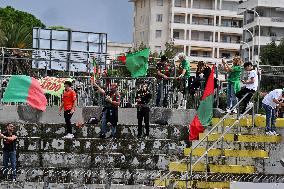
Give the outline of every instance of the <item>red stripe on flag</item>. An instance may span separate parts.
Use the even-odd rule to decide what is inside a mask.
[[[214,75],[215,65],[213,65],[213,68],[212,66],[211,71],[209,77],[208,77],[204,92],[202,97],[201,100],[203,100],[207,97],[214,94]]]
[[[190,131],[189,140],[198,140],[199,138],[199,133],[203,133],[205,129],[202,125],[198,117],[198,115],[195,115],[194,119],[193,120],[190,125]]]
[[[31,107],[44,111],[46,110],[47,100],[44,94],[44,92],[40,85],[40,84],[37,79],[31,78],[31,84],[28,93],[27,102]]]

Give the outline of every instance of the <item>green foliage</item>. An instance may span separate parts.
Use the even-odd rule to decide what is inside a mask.
[[[15,9],[9,6],[5,7],[7,8],[0,8],[0,46],[2,46],[12,48],[32,48],[32,28],[34,27],[38,27],[45,28],[45,26],[41,21],[31,14],[21,11]]]
[[[264,64],[276,66],[284,65],[284,38],[283,38],[278,46],[276,45],[275,41],[272,42],[261,49],[261,55],[260,53],[261,59],[262,64]]]
[[[45,28],[45,25],[38,19],[33,15],[22,11],[17,10],[10,6],[5,7],[7,8],[0,8],[0,19],[3,25],[4,24],[17,24],[21,26],[25,26],[30,29],[32,30],[33,27],[36,27]]]
[[[173,42],[168,42],[164,45],[166,46],[165,52],[164,50],[163,54],[170,59],[173,59],[176,55],[178,53],[178,49],[174,44]]]
[[[27,27],[26,26],[15,23],[1,23],[0,26],[0,46],[4,47],[13,48],[32,48],[32,30],[31,30]]]

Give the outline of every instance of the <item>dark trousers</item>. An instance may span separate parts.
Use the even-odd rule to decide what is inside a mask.
[[[65,111],[64,112],[64,117],[66,125],[66,127],[67,135],[68,133],[72,134],[72,130],[71,119],[73,114],[70,114],[71,110],[67,110]]]
[[[7,177],[8,172],[11,172],[11,170],[12,170],[12,175],[12,179],[16,179],[16,151],[10,151],[12,152],[7,151],[3,151],[3,164],[4,168],[3,173],[4,177]],[[9,169],[8,165],[9,161],[11,163],[11,167],[12,169],[10,169]]]
[[[246,88],[242,88],[237,94],[236,92],[236,97],[237,97],[239,101],[247,94],[249,94],[244,98],[243,102],[243,106],[244,105],[242,110],[241,113],[244,113],[248,104],[250,101],[255,91],[251,89]]]
[[[138,107],[137,110],[138,127],[138,136],[141,136],[143,131],[142,122],[144,118],[145,127],[146,131],[145,135],[148,136],[149,136],[149,116],[150,108],[148,107]]]

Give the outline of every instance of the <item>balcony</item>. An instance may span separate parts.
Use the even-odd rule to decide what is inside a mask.
[[[276,17],[260,17],[260,24],[261,26],[270,27],[280,27],[280,28],[284,27],[284,18]],[[247,24],[243,26],[246,28],[251,28],[258,25],[258,16],[256,19],[252,19],[252,20],[253,21],[248,23],[248,21],[246,22]]]
[[[172,7],[172,12],[175,13],[182,13],[191,14],[202,15],[206,14],[208,16],[212,16],[216,15],[220,16],[229,17],[239,18],[241,19],[244,17],[241,15],[237,15],[237,11],[221,10],[217,10],[211,9],[213,10],[205,9],[190,8],[176,7]]]
[[[270,43],[274,40],[278,46],[280,44],[282,37],[280,36],[260,36],[260,45],[263,46],[264,46]],[[258,45],[258,41],[259,37],[257,36],[255,37],[254,38],[254,44],[257,45]],[[253,45],[252,40],[251,38],[251,42],[250,40],[248,43],[251,47]]]

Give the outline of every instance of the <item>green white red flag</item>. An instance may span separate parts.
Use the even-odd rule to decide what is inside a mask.
[[[196,114],[189,126],[189,140],[198,140],[199,138],[199,134],[204,132],[205,128],[211,123],[213,115],[213,111],[214,91],[214,72],[215,66],[213,66],[211,70],[211,72],[208,78],[204,92],[202,97]]]
[[[3,101],[4,102],[21,102],[26,103],[32,107],[37,109],[40,110],[44,111],[46,110],[47,100],[44,94],[44,91],[41,86],[38,80],[34,78],[28,76],[20,75],[12,75],[10,79],[7,87],[4,94]]]

